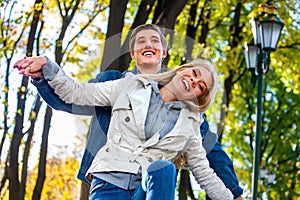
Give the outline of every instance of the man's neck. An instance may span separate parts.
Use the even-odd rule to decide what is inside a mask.
[[[147,74],[153,74],[160,73],[161,69],[161,67],[159,66],[155,66],[151,65],[153,66],[137,66],[137,70],[138,69],[140,73]]]

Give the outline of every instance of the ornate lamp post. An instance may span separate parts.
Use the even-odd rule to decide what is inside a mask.
[[[262,98],[263,78],[263,74],[268,72],[270,61],[270,52],[276,50],[277,44],[280,37],[281,32],[284,25],[280,20],[275,14],[276,7],[272,5],[271,7],[266,4],[260,4],[260,12],[258,16],[250,20],[252,27],[254,45],[245,44],[245,58],[247,67],[252,73],[252,83],[255,87],[256,78],[258,79],[257,98],[257,110],[256,129],[255,144],[254,157],[253,168],[252,191],[252,200],[257,200],[257,186],[259,173],[260,159],[261,155],[260,154],[261,143],[262,115],[261,113],[262,109]]]

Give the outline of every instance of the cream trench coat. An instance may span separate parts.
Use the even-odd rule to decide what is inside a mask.
[[[100,172],[106,172],[115,171],[132,173],[136,174],[141,167],[144,173],[151,161],[160,160],[166,160],[173,161],[179,157],[184,157],[190,170],[199,184],[207,193],[213,199],[233,199],[232,193],[228,190],[220,179],[209,166],[205,150],[202,146],[202,141],[199,128],[202,121],[199,114],[186,109],[182,109],[175,127],[165,136],[159,140],[159,133],[154,134],[150,139],[146,140],[144,131],[145,123],[151,92],[151,85],[146,79],[130,75],[122,79],[100,83],[90,83],[80,84],[76,83],[70,78],[66,76],[62,70],[59,70],[55,78],[48,82],[62,100],[68,103],[73,103],[81,105],[100,106],[112,106],[112,116],[108,132],[106,145],[100,149],[87,173]]]

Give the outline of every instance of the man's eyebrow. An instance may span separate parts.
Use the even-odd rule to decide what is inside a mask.
[[[139,36],[137,39],[137,40],[142,39],[146,38],[144,37],[146,36]]]
[[[159,39],[159,37],[155,35],[152,35],[151,38],[155,38]]]
[[[156,35],[151,35],[150,37],[151,39],[156,38],[154,39],[159,39],[161,38]],[[142,36],[137,37],[136,40],[141,40],[146,38],[146,37],[142,35]]]

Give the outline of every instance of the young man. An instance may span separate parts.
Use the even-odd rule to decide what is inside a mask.
[[[87,170],[88,170],[97,152],[106,142],[106,137],[111,115],[111,111],[110,107],[91,107],[68,104],[60,100],[60,99],[53,91],[48,84],[46,80],[43,79],[40,72],[30,75],[38,79],[33,80],[33,84],[37,87],[38,91],[45,101],[56,110],[60,110],[75,114],[88,115],[93,115],[87,146],[84,153],[78,175],[79,179],[89,184],[85,178]],[[136,67],[131,72],[135,74],[142,73],[158,73],[162,72],[161,66],[162,60],[167,56],[167,47],[166,40],[159,27],[151,24],[142,25],[133,30],[130,40],[130,55],[136,62]],[[241,187],[239,187],[237,178],[234,171],[232,162],[222,149],[221,145],[217,141],[216,134],[212,133],[209,129],[208,123],[206,121],[201,125],[200,129],[203,139],[203,146],[205,147],[210,165],[228,188],[230,189],[236,199],[243,199],[242,196],[243,191]],[[124,77],[125,73],[121,73],[117,71],[111,70],[100,73],[95,79],[90,80],[90,82],[105,82],[105,81],[118,79]]]

